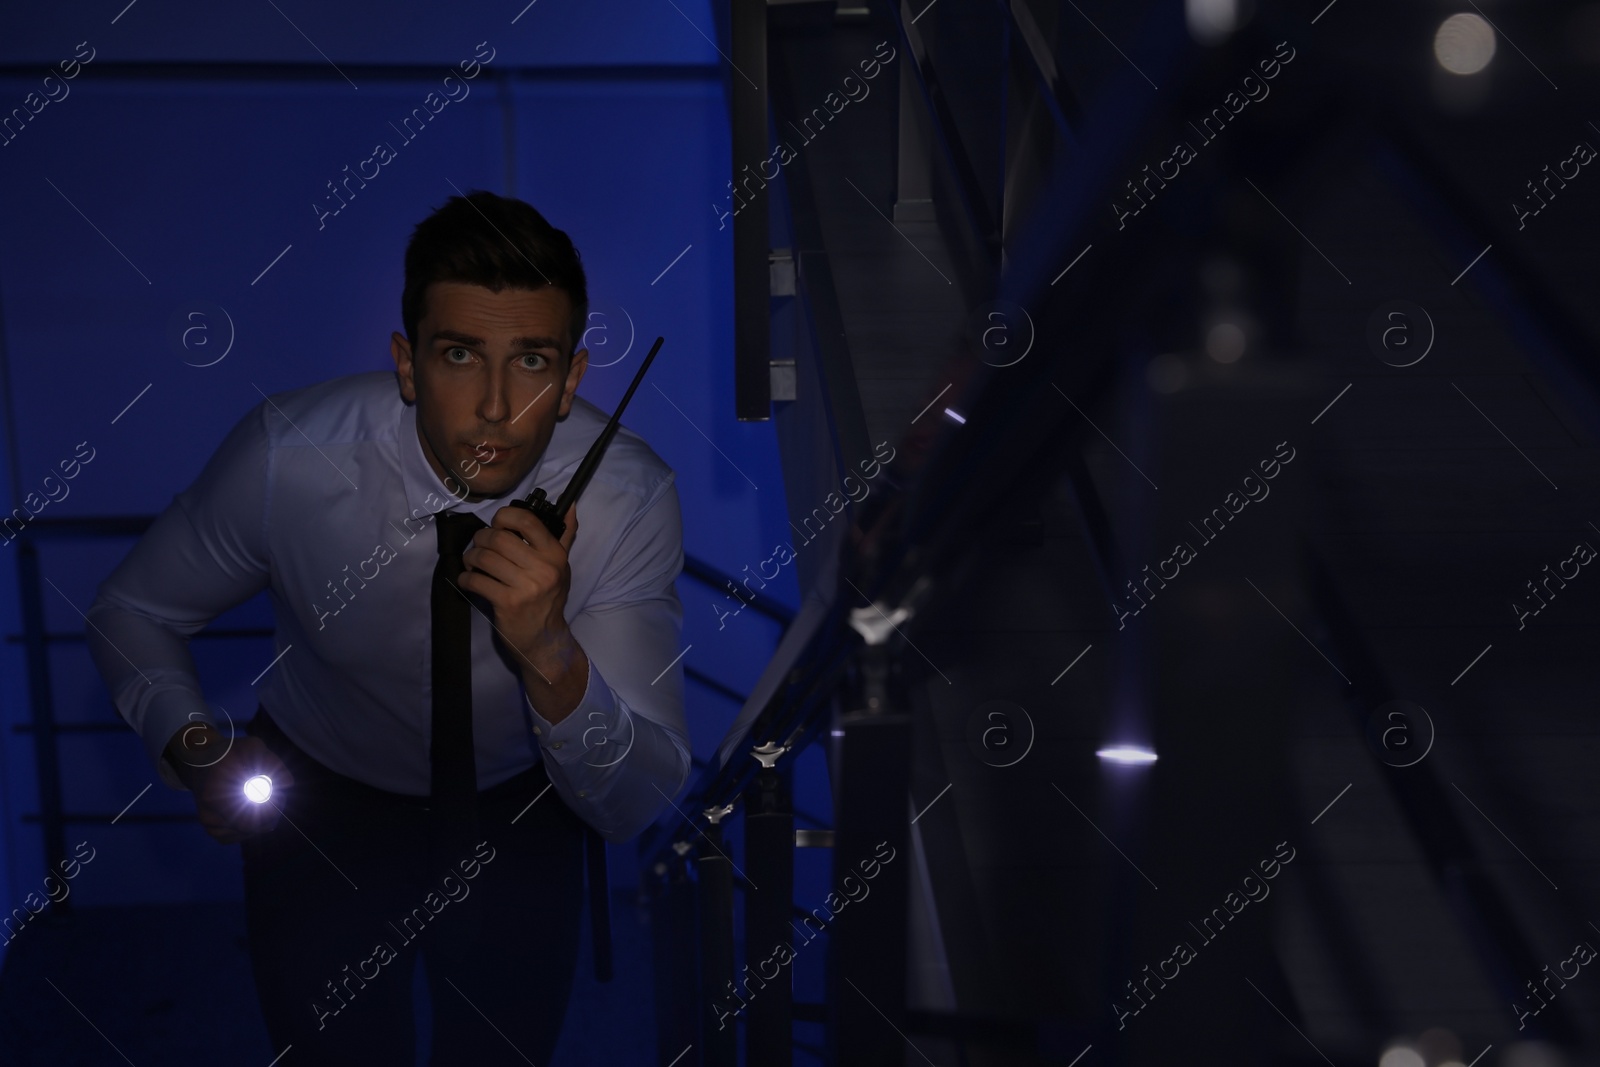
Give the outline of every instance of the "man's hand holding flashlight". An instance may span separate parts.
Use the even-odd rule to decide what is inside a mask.
[[[293,775],[260,739],[246,736],[235,738],[232,743],[209,724],[194,724],[178,732],[167,745],[166,756],[179,778],[195,795],[200,824],[218,843],[231,844],[274,828],[280,817],[281,790],[293,785]]]

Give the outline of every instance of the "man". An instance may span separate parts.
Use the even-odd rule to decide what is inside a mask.
[[[236,425],[194,483],[166,509],[102,587],[90,613],[89,647],[121,713],[140,735],[164,780],[194,791],[200,823],[220,843],[242,842],[247,919],[257,991],[276,1050],[292,1045],[295,1064],[413,1064],[411,971],[420,952],[434,1003],[434,1064],[548,1063],[569,994],[580,930],[583,822],[614,842],[634,837],[685,783],[690,763],[678,653],[682,611],[672,583],[684,560],[674,474],[638,436],[622,428],[601,463],[558,540],[530,511],[504,506],[538,486],[557,497],[607,418],[575,393],[585,370],[586,276],[571,241],[526,203],[480,192],[452,199],[417,227],[406,250],[402,333],[390,339],[395,371],[358,374],[267,398]],[[260,706],[245,738],[225,739],[202,697],[186,637],[265,588],[276,616],[275,658],[259,683]],[[243,782],[259,774],[273,781],[267,803],[244,800]]]

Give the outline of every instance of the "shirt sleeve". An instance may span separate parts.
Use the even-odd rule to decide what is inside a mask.
[[[265,532],[269,445],[264,419],[265,404],[257,406],[234,427],[191,486],[176,496],[101,586],[86,618],[88,648],[120,714],[141,737],[160,777],[172,787],[183,788],[163,754],[170,739],[187,725],[214,722],[202,694],[187,639],[217,616],[265,588],[269,579]]]
[[[649,826],[685,785],[692,764],[684,713],[684,680],[679,647],[683,612],[673,583],[683,566],[681,516],[673,476],[669,473],[660,489],[621,538],[594,597],[568,625],[590,661],[586,693],[575,710],[554,726],[528,702],[550,780],[569,807],[611,842],[627,841]]]

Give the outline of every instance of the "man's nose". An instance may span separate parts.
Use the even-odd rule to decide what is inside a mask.
[[[508,413],[508,403],[506,373],[504,367],[495,367],[488,371],[484,391],[479,403],[477,413],[484,422],[494,423],[504,421]]]

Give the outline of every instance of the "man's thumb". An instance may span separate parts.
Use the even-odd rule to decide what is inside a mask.
[[[568,509],[564,517],[565,529],[560,542],[564,549],[569,549],[574,541],[578,525],[575,501]]]

